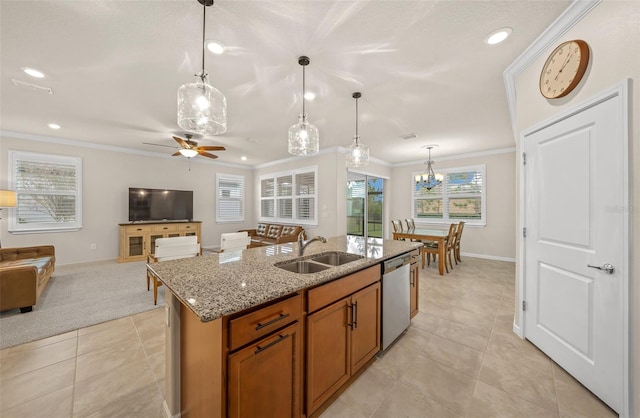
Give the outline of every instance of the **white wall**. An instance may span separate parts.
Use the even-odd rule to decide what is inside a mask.
[[[202,221],[202,247],[219,246],[221,233],[255,226],[252,196],[253,192],[253,170],[221,165],[193,159],[190,166],[185,158],[158,155],[158,157],[33,140],[18,139],[5,136],[0,139],[0,188],[8,188],[8,150],[16,150],[81,157],[82,161],[82,180],[83,226],[81,230],[73,232],[25,234],[10,234],[7,230],[7,210],[3,208],[0,233],[3,247],[53,244],[56,248],[57,264],[67,264],[117,258],[119,251],[119,223],[128,223],[128,187],[164,188],[194,191],[194,220]],[[215,172],[245,176],[247,198],[246,207],[246,218],[244,223],[216,224],[215,219]],[[96,250],[89,249],[92,243],[96,244]]]
[[[640,117],[638,111],[640,100],[640,91],[638,87],[640,76],[640,1],[613,1],[605,0],[596,7],[546,51],[517,76],[516,86],[517,108],[516,116],[517,132],[521,132],[526,129],[608,89],[628,78],[632,78],[630,115],[631,145],[630,167],[632,171],[631,207],[627,208],[631,216],[632,234],[632,244],[630,281],[631,285],[630,300],[631,316],[631,367],[632,381],[631,392],[636,395],[635,403],[632,407],[631,416],[640,418],[640,351],[640,269],[637,262],[640,258],[640,185],[640,147],[635,144],[640,130]],[[581,84],[566,97],[558,100],[545,100],[538,91],[539,73],[547,57],[555,46],[564,40],[583,39],[590,45],[591,61],[589,68]],[[520,325],[519,311],[516,310],[516,325]]]
[[[515,260],[515,210],[516,194],[515,175],[516,155],[513,150],[498,150],[475,156],[455,156],[442,159],[433,158],[436,162],[435,170],[486,164],[486,227],[465,225],[461,247],[461,252],[491,258],[510,260]],[[425,165],[421,162],[416,164],[392,168],[390,195],[391,206],[390,211],[391,219],[404,219],[412,217],[411,198],[413,172],[424,172]],[[445,225],[423,224],[427,227],[446,229]]]

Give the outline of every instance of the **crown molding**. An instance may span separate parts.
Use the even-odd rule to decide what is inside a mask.
[[[516,147],[507,147],[509,148],[504,148],[485,151],[476,152],[460,154],[453,155],[436,158],[438,162],[456,160],[463,159],[486,156],[497,155],[502,154],[511,153],[516,151]],[[423,159],[400,163],[393,165],[393,167],[401,167],[424,163],[424,157]]]
[[[574,0],[564,12],[528,46],[503,73],[507,99],[514,141],[518,136],[516,122],[517,100],[515,87],[517,76],[525,69],[531,65],[533,61],[546,51],[550,49],[553,44],[581,20],[594,8],[603,0]]]

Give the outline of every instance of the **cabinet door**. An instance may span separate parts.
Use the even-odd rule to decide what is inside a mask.
[[[348,325],[351,321],[350,308],[351,298],[344,298],[307,317],[307,417],[311,414],[339,388],[349,379],[350,354],[350,329]]]
[[[145,233],[144,228],[131,228],[127,230],[126,237],[126,258],[141,258],[145,256]]]
[[[351,297],[352,320],[351,327],[351,374],[355,373],[380,350],[380,283],[378,282],[358,292]]]
[[[299,417],[301,413],[301,366],[300,362],[301,350],[300,325],[296,323],[229,356],[228,361],[228,417]]]
[[[418,306],[419,272],[419,263],[411,264],[410,275],[410,317],[412,318],[419,313]]]
[[[148,240],[149,244],[149,253],[153,255],[155,255],[155,241],[158,239],[166,237],[163,233],[159,232],[157,233],[151,233],[149,236]]]

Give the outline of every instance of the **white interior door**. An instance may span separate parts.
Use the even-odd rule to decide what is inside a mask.
[[[625,326],[627,285],[628,223],[628,180],[626,120],[621,94],[614,94],[523,136],[526,161],[524,168],[525,182],[525,290],[524,335],[612,408],[621,414],[626,400],[626,343],[628,336]],[[590,267],[613,265],[613,272]]]

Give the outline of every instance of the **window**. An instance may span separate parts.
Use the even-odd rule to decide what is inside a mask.
[[[413,218],[426,223],[447,223],[463,221],[471,225],[486,225],[485,174],[486,166],[475,166],[440,170],[438,174],[442,174],[443,179],[440,185],[428,190],[416,181],[416,177],[423,173],[412,173],[412,196]]]
[[[265,221],[313,225],[317,224],[317,197],[316,190],[317,166],[273,174],[260,176],[260,220]]]
[[[244,213],[244,176],[239,176],[217,173],[216,176],[216,222],[220,223],[227,222],[241,222],[245,220]]]
[[[81,158],[14,151],[9,151],[9,167],[10,187],[16,191],[17,199],[17,205],[9,221],[9,231],[14,232],[31,232],[65,230],[77,230],[82,227],[82,202],[81,198],[82,182]]]

